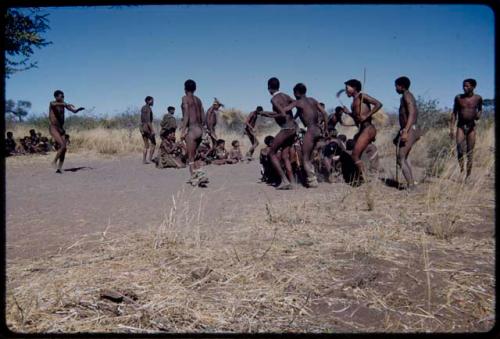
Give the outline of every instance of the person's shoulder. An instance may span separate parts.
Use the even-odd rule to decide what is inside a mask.
[[[481,95],[477,94],[474,94],[474,95],[478,100],[482,100],[482,99]]]

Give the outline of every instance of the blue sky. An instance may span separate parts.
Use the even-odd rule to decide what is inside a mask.
[[[365,91],[382,102],[386,111],[394,111],[400,103],[394,88],[394,79],[402,74],[411,78],[413,94],[440,100],[440,106],[451,106],[454,96],[462,91],[461,86],[463,78],[474,77],[478,82],[477,92],[485,98],[494,97],[494,15],[489,7],[474,5],[287,5],[263,5],[259,6],[221,5],[166,6],[44,8],[49,15],[51,29],[45,35],[53,44],[35,52],[34,59],[38,61],[39,68],[16,74],[6,80],[6,98],[31,100],[33,113],[46,114],[54,89],[63,89],[67,102],[93,109],[95,115],[111,115],[122,112],[128,107],[141,107],[147,94],[155,97],[154,113],[158,116],[164,113],[169,105],[175,106],[179,115],[184,80],[192,77],[198,84],[197,94],[202,100],[206,110],[216,96],[228,107],[235,107],[247,112],[259,105],[270,108],[267,79],[274,75],[281,80],[283,91],[292,94],[292,88],[298,82],[304,82],[308,88],[308,94],[326,103],[328,108],[339,105],[334,93],[343,87],[343,82],[351,78],[363,79],[363,69],[366,68]]]

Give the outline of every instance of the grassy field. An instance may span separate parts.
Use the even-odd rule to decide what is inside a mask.
[[[199,204],[189,205],[184,189],[172,196],[172,208],[166,211],[163,223],[146,231],[110,237],[104,232],[92,235],[92,251],[87,246],[89,242],[76,243],[50,258],[9,263],[7,275],[7,324],[13,331],[28,332],[233,332],[454,332],[487,331],[494,325],[494,248],[494,125],[486,120],[479,125],[472,182],[464,184],[457,165],[453,141],[448,138],[446,129],[433,129],[426,133],[414,148],[410,159],[415,166],[427,169],[416,193],[409,193],[389,187],[376,177],[358,189],[345,184],[333,184],[327,194],[308,190],[306,194],[289,194],[287,198],[256,202],[253,213],[230,215],[230,227],[222,234],[216,232],[200,218],[204,198],[201,193]],[[72,136],[71,153],[85,150],[114,155],[139,152],[143,146],[138,131],[99,128],[87,131],[68,131]],[[382,158],[394,163],[394,148],[392,141],[396,128],[387,126],[379,129],[376,143]],[[220,132],[222,138],[243,140],[243,151],[249,142],[236,132]],[[113,302],[102,297],[106,290],[114,291],[121,301]]]

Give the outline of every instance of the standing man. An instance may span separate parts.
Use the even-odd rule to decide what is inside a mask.
[[[351,154],[352,159],[357,169],[358,182],[365,179],[363,162],[361,159],[361,155],[369,144],[375,140],[376,134],[376,129],[372,122],[372,115],[376,113],[382,106],[382,103],[365,93],[361,92],[362,88],[361,82],[356,79],[352,79],[345,82],[345,88],[347,96],[353,98],[350,111],[344,106],[342,111],[352,117],[355,123],[359,128],[358,132],[354,137],[354,147]]]
[[[256,148],[259,144],[255,131],[255,127],[259,112],[263,112],[263,108],[261,106],[257,106],[256,110],[251,112],[250,112],[245,121],[245,128],[244,132],[248,137],[249,138],[251,143],[251,147],[250,148],[246,154],[246,158],[250,161],[253,157],[253,154]]]
[[[65,109],[67,109],[75,114],[85,109],[82,107],[76,109],[74,105],[64,102],[64,93],[60,90],[55,90],[54,95],[55,101],[50,102],[49,107],[49,131],[56,144],[58,145],[58,149],[55,158],[52,163],[56,169],[56,173],[62,174],[61,170],[64,162],[67,149],[66,133],[64,129]]]
[[[217,122],[217,113],[220,108],[225,106],[216,99],[218,98],[214,98],[214,101],[211,107],[207,110],[206,123],[207,132],[212,141],[212,148],[215,148],[218,139],[216,133],[215,134],[215,129]]]
[[[297,100],[288,105],[283,109],[286,111],[290,111],[294,108],[298,109],[294,118],[299,117],[302,122],[307,129],[303,139],[302,152],[304,169],[307,176],[307,186],[313,188],[318,186],[317,178],[314,172],[314,168],[311,162],[311,157],[314,150],[319,139],[322,135],[322,129],[317,123],[323,121],[326,125],[326,121],[319,117],[327,117],[327,113],[322,106],[316,99],[306,96],[306,85],[299,83],[292,89]]]
[[[279,91],[280,83],[276,77],[268,79],[268,91],[272,97],[271,101],[273,112],[261,111],[258,115],[274,118],[280,129],[274,139],[269,151],[268,155],[275,170],[279,175],[281,179],[281,184],[276,188],[281,190],[288,189],[293,189],[292,182],[294,183],[292,167],[290,159],[290,148],[295,142],[298,126],[293,117],[292,111],[286,111],[282,109],[294,101],[292,98],[286,94]],[[278,150],[282,150],[283,160],[287,174],[286,177],[281,165],[280,160],[277,155]]]
[[[465,79],[463,82],[463,89],[464,93],[456,96],[454,102],[453,110],[451,115],[450,130],[450,136],[452,139],[455,135],[454,127],[456,126],[456,138],[458,159],[461,172],[464,170],[464,151],[467,151],[467,165],[466,180],[468,179],[471,173],[473,160],[473,150],[475,145],[476,133],[475,126],[481,115],[483,101],[481,96],[474,93],[474,90],[477,85],[476,79]]]
[[[208,180],[203,172],[199,170],[195,160],[197,150],[202,140],[203,131],[202,127],[206,125],[205,114],[201,100],[193,94],[196,90],[196,82],[190,79],[184,83],[185,96],[183,96],[181,105],[183,116],[183,123],[181,133],[181,140],[185,140],[186,144],[189,169],[191,178],[188,182],[195,186],[202,186],[209,182]]]
[[[413,145],[420,137],[416,124],[417,122],[418,112],[415,98],[409,89],[411,83],[409,78],[405,76],[395,79],[395,89],[397,93],[401,95],[399,111],[399,118],[400,130],[394,141],[397,151],[397,163],[402,169],[403,175],[407,182],[407,189],[413,189],[416,183],[414,179],[408,157]]]
[[[142,107],[141,112],[141,120],[140,131],[143,138],[144,143],[143,160],[143,164],[149,164],[152,160],[156,145],[155,133],[153,125],[153,113],[151,108],[154,104],[154,100],[152,96],[148,96],[144,99],[146,104]],[[148,152],[148,149],[150,149],[149,158],[146,162],[146,157]],[[151,142],[151,148],[149,143]]]

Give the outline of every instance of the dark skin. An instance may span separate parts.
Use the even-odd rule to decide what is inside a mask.
[[[67,142],[64,136],[65,132],[63,128],[65,115],[65,109],[67,109],[73,113],[77,113],[85,109],[82,107],[76,109],[74,105],[70,104],[64,102],[64,94],[60,94],[55,97],[55,101],[52,101],[49,105],[49,123],[50,121],[49,131],[52,137],[59,147],[55,157],[52,163],[54,167],[57,167],[56,173],[62,174],[61,170],[65,159],[65,155],[67,150]]]
[[[183,116],[183,122],[181,134],[181,140],[185,140],[186,144],[189,170],[192,177],[194,173],[199,167],[198,164],[195,164],[195,157],[197,149],[202,140],[203,130],[201,127],[205,125],[205,114],[201,100],[196,96],[195,96],[193,92],[185,91],[186,96],[183,96],[181,105]]]
[[[418,112],[417,111],[416,101],[412,93],[406,88],[401,85],[395,84],[396,92],[401,95],[401,98],[399,110],[399,117],[400,129],[399,140],[395,141],[399,143],[399,154],[397,154],[397,160],[399,165],[402,169],[403,175],[408,183],[408,188],[412,188],[415,183],[413,176],[411,167],[408,158],[410,152],[413,146],[418,139],[417,130],[413,128],[417,121]]]
[[[294,101],[284,108],[285,111],[291,111],[292,107],[298,109],[294,118],[299,117],[302,122],[307,129],[303,139],[302,151],[303,161],[303,165],[308,177],[308,183],[310,187],[315,187],[318,185],[311,160],[312,153],[315,148],[318,141],[322,134],[321,128],[318,125],[318,117],[323,116],[327,116],[326,112],[316,99],[297,92],[293,92],[297,100]]]
[[[151,99],[146,102],[146,106],[142,108],[141,113],[141,120],[142,128],[145,133],[142,136],[144,144],[143,159],[143,164],[148,164],[151,162],[155,149],[155,145],[152,141],[150,146],[150,140],[154,139],[155,131],[152,122],[152,112],[151,108],[154,104],[154,99]],[[147,162],[146,160],[148,149],[150,150],[149,155],[149,159]]]
[[[357,126],[360,126],[360,130],[355,138],[355,144],[351,156],[362,178],[364,178],[364,166],[361,160],[361,155],[368,145],[370,143],[375,140],[376,130],[371,121],[373,115],[382,107],[382,103],[368,95],[369,94],[362,93],[353,87],[346,85],[346,93],[349,97],[353,97],[353,101],[351,105],[351,112],[344,106],[343,108],[345,113],[352,117]]]
[[[215,128],[217,123],[217,117],[216,112],[220,109],[221,105],[219,103],[215,102],[207,111],[206,116],[206,126],[208,134],[212,141],[212,147],[216,147],[217,136],[215,132]]]
[[[255,131],[255,127],[259,112],[256,110],[251,112],[250,112],[245,121],[245,132],[249,138],[251,143],[251,146],[247,154],[247,156],[252,157],[255,150],[259,144]]]
[[[160,146],[166,153],[172,155],[175,162],[177,166],[177,168],[181,168],[185,167],[185,165],[180,155],[182,153],[182,149],[179,149],[180,145],[175,142],[175,134],[171,133],[163,140],[161,145]]]
[[[457,95],[454,102],[453,111],[451,115],[450,128],[450,137],[452,138],[456,136],[458,159],[461,171],[463,172],[464,166],[464,154],[466,151],[467,157],[467,167],[466,178],[470,177],[473,161],[473,153],[476,137],[476,132],[475,123],[480,117],[482,113],[482,108],[483,102],[482,97],[474,93],[474,87],[468,82],[464,82],[463,85],[464,94]],[[456,135],[454,129],[455,125],[456,127]]]
[[[230,163],[236,163],[242,160],[243,157],[240,149],[240,145],[239,142],[237,142],[231,147],[233,147],[229,153],[229,157]]]
[[[271,102],[273,108],[273,112],[267,112],[265,111],[259,112],[259,115],[274,118],[278,125],[282,128],[275,137],[269,152],[269,157],[274,168],[281,178],[281,184],[276,188],[281,189],[288,189],[292,188],[291,182],[293,182],[293,173],[289,155],[290,153],[289,148],[294,142],[297,126],[293,118],[293,113],[290,111],[285,111],[283,108],[290,104],[293,100],[291,97],[283,93],[277,93],[279,89],[274,89],[268,88],[270,94],[273,95]],[[286,177],[281,165],[280,161],[277,156],[277,151],[282,148],[282,156],[287,174]]]

